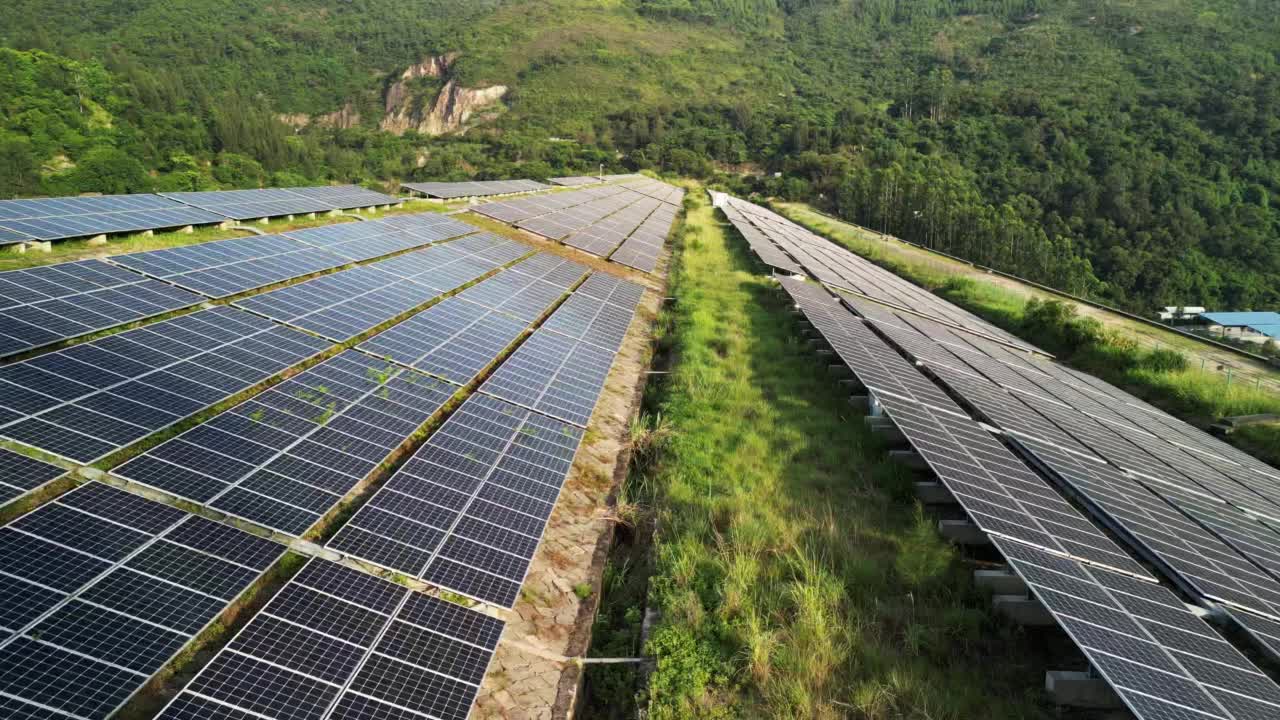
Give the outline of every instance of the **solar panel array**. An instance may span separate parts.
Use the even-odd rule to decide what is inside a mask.
[[[36,490],[65,475],[66,471],[55,465],[31,458],[11,450],[0,448],[0,504],[7,503],[23,495]]]
[[[677,205],[668,204],[664,202],[636,228],[616,252],[608,257],[611,261],[649,273],[654,272],[677,214]]]
[[[466,720],[503,630],[502,621],[323,560],[312,559],[159,715],[159,720],[259,719],[276,720],[417,720]]]
[[[224,216],[157,195],[144,194],[88,197],[73,197],[0,201],[0,231],[8,231],[0,236],[0,243],[23,242],[33,239],[47,241],[112,233],[135,232],[224,222]]]
[[[717,195],[717,200],[732,224],[742,232],[761,262],[792,274],[808,274],[826,285],[862,295],[871,299],[932,318],[944,323],[1030,351],[1043,352],[1004,330],[935,296],[919,287],[763,207],[726,195]]]
[[[602,392],[621,340],[614,329],[620,327],[624,335],[643,293],[641,286],[606,275],[596,274],[562,307],[509,357],[481,387],[480,391],[581,427],[586,427]],[[585,306],[598,306],[596,317],[604,315],[613,318],[609,324],[588,325],[584,332],[571,336],[562,331],[567,328],[577,328],[586,315],[579,309]],[[568,322],[561,317],[562,313],[576,317]]]
[[[233,220],[247,220],[288,215],[295,215],[400,203],[397,198],[351,185],[302,188],[285,188],[161,193],[162,197]]]
[[[359,349],[462,385],[469,384],[509,346],[520,337],[531,323],[540,317],[564,295],[586,271],[582,266],[550,256],[538,255],[517,265],[427,309],[361,344]]]
[[[540,191],[550,189],[551,186],[531,180],[519,179],[517,180],[506,180],[451,182],[402,183],[403,188],[436,198],[449,199],[464,197],[478,197]]]
[[[783,288],[874,399],[874,408],[887,414],[977,526],[982,529],[1134,713],[1143,720],[1173,717],[1262,718],[1280,713],[1280,689],[1131,558],[1136,553],[1176,586],[1206,606],[1220,604],[1266,648],[1280,635],[1280,553],[1271,516],[1280,477],[1273,469],[1101,381],[956,325],[847,293],[834,296],[820,285],[781,277]],[[1003,444],[973,418],[1002,430]],[[1098,530],[1098,523],[1116,535],[1125,550]],[[1063,492],[1080,501],[1086,515],[1062,498]]]
[[[227,306],[201,311],[0,367],[0,435],[73,461],[90,463],[264,380],[330,347],[329,343]]]
[[[396,198],[352,185],[299,188],[195,192],[31,199],[0,201],[0,244],[39,240],[43,241],[221,223],[229,219],[239,220],[395,204],[401,202]]]
[[[0,690],[6,717],[105,719],[118,709],[264,573],[286,551],[283,546],[99,483],[89,483],[0,528],[0,543],[5,559],[0,591]]]
[[[328,543],[329,548],[499,606],[512,607],[572,464],[583,430],[483,394],[472,395],[385,484]]]
[[[203,299],[199,296],[97,260],[88,260],[10,271],[0,272],[0,358],[71,338],[198,304]]]
[[[603,178],[596,176],[565,176],[549,178],[548,182],[554,185],[572,187],[597,184],[604,182]]]
[[[627,193],[626,189],[616,186],[597,186],[570,191],[488,203],[475,207],[473,211],[506,223],[518,224],[522,221],[576,207],[597,200]]]
[[[489,234],[484,234],[415,251],[392,258],[322,276],[308,281],[237,301],[238,306],[281,322],[311,331],[338,342],[344,342],[504,265],[527,252],[526,246]]]
[[[357,351],[347,351],[318,365],[157,446],[113,470],[113,474],[287,534],[302,536],[311,528],[447,402],[459,387],[397,367]]]

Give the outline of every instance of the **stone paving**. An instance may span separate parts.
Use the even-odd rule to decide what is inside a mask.
[[[637,409],[649,361],[651,335],[663,288],[650,278],[647,292],[611,374],[577,457],[514,610],[503,615],[508,627],[482,686],[472,717],[478,719],[561,720],[572,716],[581,676],[580,668],[570,659],[584,655],[589,644],[603,570],[614,530],[610,518],[610,496],[626,473],[628,427]]]

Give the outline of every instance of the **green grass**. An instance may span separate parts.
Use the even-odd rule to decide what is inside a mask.
[[[673,361],[672,375],[648,397],[649,418],[632,433],[639,450],[623,500],[651,517],[657,528],[650,561],[623,545],[605,571],[602,616],[593,653],[632,654],[624,645],[640,622],[642,577],[650,572],[648,602],[661,615],[644,651],[657,659],[646,702],[652,718],[817,717],[968,719],[1049,717],[1038,696],[1045,661],[1023,633],[992,620],[961,556],[939,537],[910,494],[910,475],[892,463],[847,406],[822,364],[803,343],[787,309],[768,280],[750,268],[742,246],[696,192],[673,271],[675,303],[663,341]],[[589,675],[595,717],[626,717],[624,670],[599,669]],[[628,534],[644,543],[644,532]]]

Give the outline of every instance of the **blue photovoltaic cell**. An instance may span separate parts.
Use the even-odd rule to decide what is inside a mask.
[[[298,284],[238,301],[237,305],[270,318],[312,331],[339,342],[348,340],[419,306],[439,295],[475,279],[511,261],[510,255],[527,253],[526,247],[489,234],[464,238],[320,277]]]
[[[0,504],[8,502],[24,494],[40,487],[65,474],[65,470],[55,465],[37,460],[6,449],[0,449]]]
[[[401,187],[432,197],[447,199],[463,197],[476,197],[540,191],[550,189],[550,186],[531,180],[520,179],[516,180],[503,180],[456,182],[437,182],[403,183]]]
[[[313,718],[384,720],[466,720],[503,630],[502,621],[327,561],[312,559],[159,715],[159,720],[204,720],[208,718],[290,720]]]
[[[194,305],[202,301],[199,296],[98,260],[86,260],[4,272],[0,272],[0,356],[8,355]]]
[[[245,220],[269,217],[325,212],[337,209],[332,203],[302,195],[287,189],[253,189],[241,190],[162,193],[163,196],[190,206],[200,208],[228,219]]]
[[[0,201],[0,227],[41,240],[54,240],[103,234],[143,231],[223,222],[222,216],[157,195],[140,194],[90,197],[72,197]]]
[[[576,453],[583,431],[576,427],[479,393],[470,397],[327,545],[333,550],[417,577],[470,597],[508,608],[514,603]]]
[[[112,473],[294,536],[302,536],[452,397],[457,387],[355,351],[347,351],[298,375],[121,465]]]
[[[219,306],[54,352],[0,368],[0,435],[78,462],[90,463],[329,348],[329,343],[233,308]]]
[[[0,581],[0,624],[6,633],[0,643],[0,692],[5,697],[4,717],[45,717],[34,713],[43,708],[91,720],[104,720],[126,701],[284,553],[283,546],[99,483],[88,483],[0,529],[0,546],[5,547],[5,573]]]

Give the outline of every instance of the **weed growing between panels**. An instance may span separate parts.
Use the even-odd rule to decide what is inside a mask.
[[[744,248],[698,193],[691,206],[672,271],[673,306],[661,341],[673,364],[663,383],[651,383],[645,418],[633,433],[636,457],[618,512],[628,527],[606,570],[593,656],[634,655],[646,606],[658,616],[643,652],[657,661],[645,695],[636,698],[634,666],[591,667],[589,717],[634,717],[635,702],[646,706],[654,720],[697,717],[1024,718],[1051,717],[1040,696],[1044,668],[1065,664],[1038,639],[991,619],[986,600],[969,579],[973,566],[936,535],[934,521],[912,499],[910,476],[888,461],[805,343],[774,286],[751,267]]]

